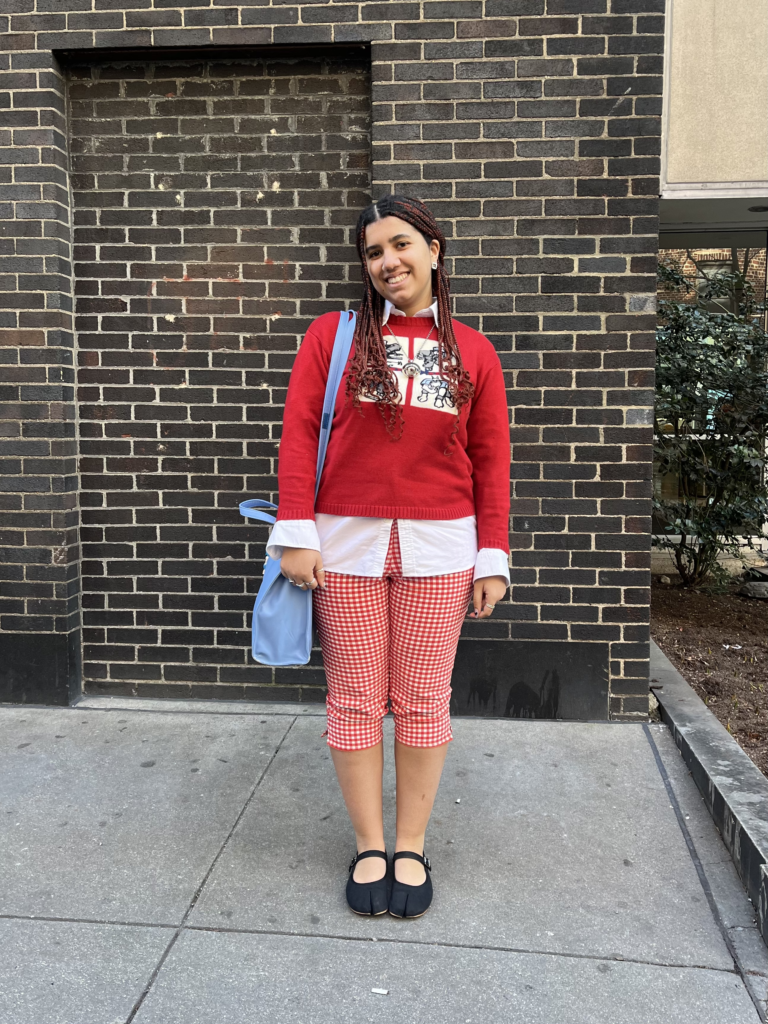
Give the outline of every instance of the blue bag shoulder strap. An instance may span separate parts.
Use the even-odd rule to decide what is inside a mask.
[[[356,321],[356,313],[352,311],[341,311],[328,373],[318,443],[315,498],[319,488],[332,422],[336,398],[351,349]]]
[[[318,490],[326,453],[336,399],[339,388],[351,349],[356,321],[356,312],[343,310],[340,314],[327,380],[318,443],[318,452],[315,497]],[[276,523],[276,517],[262,510],[266,508],[276,510],[278,505],[262,499],[250,499],[240,503],[239,510],[242,516],[272,524]]]

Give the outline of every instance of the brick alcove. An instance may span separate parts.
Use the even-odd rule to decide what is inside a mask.
[[[249,614],[264,552],[265,529],[243,524],[236,505],[245,496],[274,491],[282,408],[288,376],[304,320],[357,300],[360,271],[351,235],[360,206],[370,199],[370,61],[358,54],[335,60],[312,55],[76,65],[68,71],[78,371],[84,682],[89,692],[141,692],[155,695],[260,696],[273,673],[249,659]],[[297,677],[317,686],[321,672],[305,670]]]

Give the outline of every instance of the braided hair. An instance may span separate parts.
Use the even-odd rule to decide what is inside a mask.
[[[454,427],[445,454],[449,454],[458,430],[461,409],[474,395],[474,384],[464,367],[452,327],[450,293],[450,279],[444,264],[446,242],[443,233],[426,205],[418,199],[397,194],[384,196],[364,209],[359,216],[356,231],[357,250],[363,268],[364,294],[358,311],[354,339],[355,350],[346,383],[346,396],[352,397],[354,406],[360,408],[361,395],[376,400],[384,419],[388,433],[393,436],[395,424],[399,424],[398,440],[402,434],[404,421],[398,384],[394,371],[388,366],[386,348],[382,333],[383,298],[374,288],[366,268],[365,245],[365,230],[368,225],[387,216],[394,216],[417,228],[429,246],[433,239],[438,239],[440,247],[437,269],[432,271],[432,293],[436,296],[438,315],[438,366],[442,377],[446,379],[449,392],[457,411]]]

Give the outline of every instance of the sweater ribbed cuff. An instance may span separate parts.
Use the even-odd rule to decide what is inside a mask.
[[[510,551],[509,542],[507,537],[480,536],[479,534],[477,544],[478,550],[489,548],[493,548],[500,549],[508,555]]]
[[[314,507],[288,507],[284,508],[278,503],[279,507],[276,517],[276,521],[287,520],[315,520],[315,511]]]

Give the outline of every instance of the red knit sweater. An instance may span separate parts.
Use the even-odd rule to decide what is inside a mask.
[[[381,412],[372,400],[362,399],[359,411],[345,395],[346,373],[340,385],[317,503],[314,498],[318,437],[326,379],[340,314],[335,312],[323,314],[310,325],[295,360],[288,387],[278,465],[279,520],[314,519],[315,512],[340,515],[412,519],[451,519],[477,515],[478,548],[497,548],[509,552],[510,468],[509,420],[502,369],[497,353],[486,336],[453,319],[452,324],[464,366],[476,387],[473,400],[462,408],[458,433],[450,456],[443,455],[455,423],[455,409],[443,378],[436,373],[436,327],[426,341],[433,318],[390,315],[384,333],[389,365],[395,370],[403,399],[404,431],[399,441],[388,434]],[[407,362],[416,362],[420,375],[410,378],[400,369]]]

